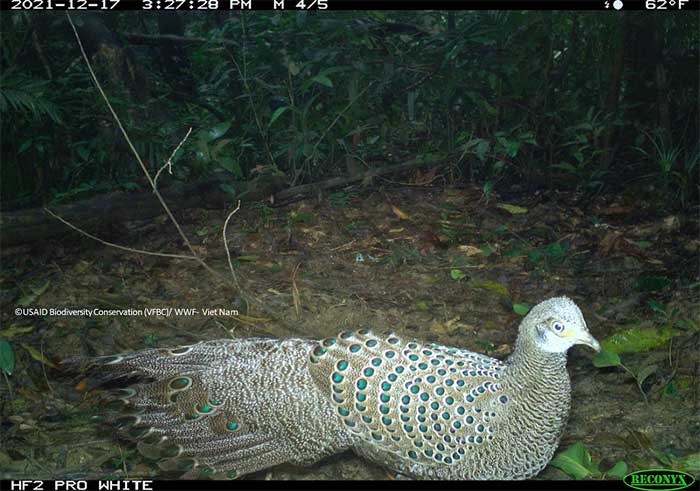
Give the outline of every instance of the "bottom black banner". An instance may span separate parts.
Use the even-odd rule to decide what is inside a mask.
[[[399,480],[379,481],[284,481],[244,480],[216,481],[199,480],[195,481],[175,480],[37,480],[1,480],[0,491],[145,491],[198,490],[283,489],[287,490],[291,488],[310,489],[357,490],[358,486],[369,486],[373,489],[429,490],[431,489],[487,490],[560,490],[573,491],[620,490],[631,489],[622,480],[558,481],[422,481]]]

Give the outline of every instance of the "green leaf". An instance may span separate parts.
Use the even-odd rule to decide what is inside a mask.
[[[494,281],[474,279],[468,283],[472,287],[478,288],[492,292],[504,296],[508,296],[508,291],[506,286],[500,283]]]
[[[653,454],[656,459],[666,467],[673,467],[673,461],[670,455],[664,452],[657,450],[654,448],[647,449]]]
[[[9,339],[15,336],[15,335],[30,332],[34,329],[34,326],[22,326],[12,325],[7,328],[0,331],[0,337],[5,337],[3,338]]]
[[[77,152],[80,158],[87,161],[89,158],[90,152],[88,148],[82,146],[77,148]]]
[[[591,456],[588,450],[582,442],[576,442],[565,450],[556,455],[549,464],[561,470],[575,479],[582,479],[590,475],[594,475],[598,473],[597,466],[592,463]]]
[[[453,280],[460,280],[466,277],[465,273],[458,269],[453,269],[450,271],[450,275]]]
[[[496,205],[498,209],[499,208],[509,212],[510,213],[515,215],[519,214],[523,214],[528,212],[528,209],[520,206],[503,203]]]
[[[39,351],[35,348],[23,342],[19,344],[35,359],[53,368],[57,367]]]
[[[11,346],[9,342],[3,339],[0,339],[0,371],[7,375],[11,375],[14,369],[14,354]]]
[[[560,162],[562,163],[552,165],[552,167],[560,169],[575,175],[578,174],[578,169],[572,165],[566,162]]]
[[[486,257],[488,257],[495,252],[495,250],[489,243],[486,244],[480,248],[481,252],[481,254],[485,256]]]
[[[594,355],[593,360],[593,365],[599,368],[614,366],[619,366],[621,362],[620,358],[617,353],[603,349]]]
[[[619,330],[601,342],[601,346],[605,349],[617,353],[636,353],[650,350],[665,343],[681,332],[668,326],[659,328],[637,328],[637,327]]]
[[[210,128],[201,134],[200,138],[205,141],[210,142],[219,138],[225,134],[231,126],[231,122],[227,121],[218,124]]]
[[[689,454],[677,460],[678,466],[683,470],[687,472],[692,474],[696,474],[700,473],[700,452],[695,452],[697,453]]]
[[[487,154],[490,148],[490,142],[486,140],[480,139],[474,151],[475,155],[483,162],[486,158],[486,154]]]
[[[559,242],[553,242],[546,247],[546,253],[553,259],[559,260],[563,259],[566,253],[566,247]]]
[[[529,311],[530,309],[530,305],[526,303],[517,303],[512,306],[514,312],[521,316],[525,316]]]
[[[17,154],[21,154],[23,153],[30,148],[31,148],[34,143],[34,141],[30,139],[23,142],[19,147],[17,151]]]
[[[535,249],[528,252],[528,258],[532,263],[536,264],[540,262],[544,256],[544,253],[539,249]]]
[[[332,88],[333,88],[333,84],[331,80],[327,77],[325,75],[321,75],[319,74],[312,78],[312,81],[316,82],[327,87]]]
[[[30,293],[24,296],[18,300],[17,304],[20,306],[28,306],[32,304],[48,289],[51,280],[44,282],[44,285],[38,288],[32,288]]]
[[[311,223],[313,220],[313,216],[311,213],[291,211],[289,215],[290,218],[293,223]]]
[[[621,479],[627,474],[628,468],[627,464],[623,461],[617,461],[606,473],[608,477],[613,477]]]
[[[654,311],[665,315],[667,313],[666,312],[663,306],[651,298],[647,303],[650,309]]]
[[[633,243],[633,244],[640,249],[646,249],[652,246],[653,245],[651,242],[644,240],[640,240]]]
[[[522,256],[524,253],[523,249],[519,248],[514,248],[504,252],[503,255],[505,257],[515,257]]]
[[[259,257],[260,256],[254,255],[242,255],[244,256],[239,256],[235,259],[239,260],[237,261],[253,262],[257,261]]]
[[[415,304],[415,305],[418,310],[426,312],[429,311],[430,307],[430,305],[425,301],[417,301]]]
[[[272,115],[268,124],[268,127],[272,125],[283,113],[289,109],[288,105],[283,107],[280,107],[275,110]]]
[[[501,174],[503,170],[507,167],[507,162],[504,160],[498,159],[493,165],[493,173],[496,174]]]
[[[237,193],[236,189],[232,185],[225,183],[221,183],[219,186],[221,190],[228,194],[231,198],[235,198],[237,197]]]
[[[671,282],[668,278],[660,276],[647,276],[643,275],[638,278],[634,284],[634,288],[639,291],[646,292],[656,291],[661,290],[667,286],[671,284]]]
[[[517,141],[508,141],[504,144],[507,154],[511,157],[515,157],[517,154],[521,146],[521,142]]]
[[[220,167],[232,173],[235,177],[239,179],[243,177],[243,174],[239,162],[230,156],[223,156],[218,158],[218,163]]]

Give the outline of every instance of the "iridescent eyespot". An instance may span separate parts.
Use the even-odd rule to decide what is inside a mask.
[[[552,324],[552,328],[553,328],[555,332],[559,333],[563,332],[565,328],[563,324],[559,322],[555,322]]]

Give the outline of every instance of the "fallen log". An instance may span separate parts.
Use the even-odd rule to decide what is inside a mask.
[[[117,222],[153,218],[165,212],[152,191],[139,192],[115,192],[105,195],[101,195],[70,204],[47,207],[57,215],[81,229],[94,231],[104,225]],[[74,232],[69,227],[52,217],[42,208],[31,209],[0,213],[0,244],[4,247],[15,246]],[[213,176],[190,183],[178,183],[162,188],[160,192],[173,211],[197,207],[223,207],[233,201],[227,193],[220,189],[220,185],[225,183],[232,186],[241,194],[247,189],[246,183],[232,182],[224,173],[218,173]],[[247,192],[251,198],[255,198],[256,193]]]
[[[425,165],[425,161],[416,159],[400,164],[371,169],[366,172],[352,176],[340,176],[316,183],[306,184],[284,189],[283,177],[262,176],[251,181],[243,182],[232,181],[227,173],[218,173],[192,183],[175,183],[159,190],[173,212],[193,208],[219,208],[232,207],[237,199],[246,202],[268,199],[277,203],[292,201],[310,194],[316,190],[337,188],[377,176],[398,173]],[[77,227],[93,233],[102,226],[117,222],[152,218],[166,213],[151,190],[131,193],[116,192],[65,205],[50,207],[51,211]],[[49,214],[42,208],[31,209],[0,213],[0,246],[5,247],[20,245],[75,232]],[[221,189],[223,184],[235,189],[235,197]]]

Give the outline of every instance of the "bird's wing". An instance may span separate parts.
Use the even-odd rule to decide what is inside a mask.
[[[424,344],[404,339],[393,334],[378,335],[366,330],[340,333],[338,337],[322,340],[310,351],[309,365],[313,380],[334,404],[338,418],[367,445],[395,454],[399,459],[423,465],[456,464],[470,449],[491,439],[495,404],[506,401],[499,382],[504,366],[499,360],[465,350],[433,344]]]

